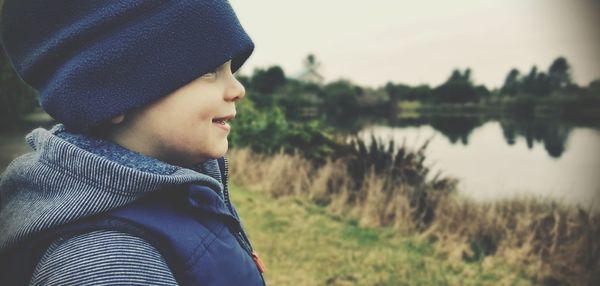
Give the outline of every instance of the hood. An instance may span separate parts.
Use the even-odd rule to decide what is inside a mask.
[[[208,186],[222,194],[224,190],[217,160],[209,160],[192,168],[178,167],[124,148],[109,141],[85,135],[67,132],[61,123],[48,130],[40,128],[34,130],[25,137],[33,151],[16,158],[7,168],[0,181],[0,253],[41,231],[85,217],[108,211],[132,202],[145,195],[170,186],[190,184]]]

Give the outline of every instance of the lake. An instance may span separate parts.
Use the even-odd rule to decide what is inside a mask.
[[[580,205],[585,209],[600,209],[600,129],[593,127],[536,124],[525,126],[496,121],[489,121],[468,125],[461,121],[450,123],[410,124],[403,126],[370,125],[359,131],[358,136],[368,141],[372,136],[385,142],[393,139],[398,143],[404,142],[408,146],[416,149],[424,143],[427,139],[431,139],[426,152],[426,164],[432,168],[431,177],[440,170],[443,174],[459,178],[459,193],[477,200],[489,201],[497,199],[523,196],[530,197],[553,198],[567,203]]]

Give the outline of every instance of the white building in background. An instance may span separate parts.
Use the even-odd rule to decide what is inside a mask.
[[[309,54],[304,61],[303,70],[294,75],[293,78],[303,82],[312,83],[320,85],[324,83],[324,78],[318,71],[321,67],[321,63],[316,59],[314,55]]]
[[[323,84],[324,80],[324,77],[317,72],[316,70],[308,68],[303,68],[305,69],[293,76],[293,78],[298,80],[301,81],[309,83],[314,83],[319,85]]]

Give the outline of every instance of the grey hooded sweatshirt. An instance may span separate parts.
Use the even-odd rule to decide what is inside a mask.
[[[58,124],[50,130],[37,128],[25,137],[33,151],[17,158],[8,166],[0,181],[0,254],[47,229],[120,207],[167,186],[195,183],[208,185],[225,192],[217,161],[211,160],[189,169],[171,165],[150,157],[131,151],[109,141],[66,131],[64,125]],[[178,285],[164,259],[154,247],[140,238],[116,231],[101,230],[67,238],[59,238],[50,245],[35,269],[30,285]]]

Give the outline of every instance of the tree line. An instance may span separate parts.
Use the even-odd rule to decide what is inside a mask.
[[[577,106],[577,102],[584,101],[600,107],[600,79],[592,82],[587,86],[580,86],[572,81],[571,66],[564,57],[559,57],[552,62],[547,71],[539,71],[535,65],[528,74],[521,74],[516,68],[509,71],[502,87],[491,90],[484,85],[474,84],[471,68],[453,70],[445,82],[437,86],[423,85],[411,86],[406,84],[389,82],[382,87],[374,88],[358,86],[350,81],[342,79],[324,84],[309,82],[293,77],[287,76],[281,67],[275,66],[255,70],[251,76],[240,76],[257,108],[275,105],[282,107],[289,118],[318,115],[334,118],[373,114],[380,116],[395,116],[399,111],[399,103],[403,101],[417,101],[430,106],[460,104],[494,104],[501,100],[515,105],[518,110],[526,104],[529,108],[532,102],[552,103],[548,98],[553,94],[559,97],[570,97],[569,99],[554,101],[555,105],[563,104]],[[313,55],[309,55],[304,65],[307,70],[316,69],[319,65]],[[317,62],[316,67],[310,65]]]
[[[564,57],[559,57],[552,62],[547,71],[539,71],[535,65],[526,75],[515,69],[509,71],[501,88],[491,90],[484,85],[476,85],[472,78],[473,71],[469,68],[453,70],[446,81],[437,86],[423,85],[411,86],[406,84],[389,82],[383,86],[375,88],[359,86],[348,80],[342,79],[327,83],[309,80],[287,75],[280,66],[256,69],[251,75],[238,75],[239,80],[246,86],[248,97],[258,110],[275,106],[281,109],[287,118],[294,120],[307,118],[324,117],[328,120],[345,119],[359,115],[366,115],[395,117],[400,110],[399,103],[403,101],[417,101],[432,106],[455,104],[472,104],[481,103],[492,98],[513,98],[522,109],[530,111],[533,100],[543,100],[553,93],[572,96],[600,98],[600,79],[592,82],[587,86],[580,86],[572,81],[571,66]],[[28,86],[15,74],[7,57],[2,53],[0,57],[0,118],[5,126],[17,121],[24,114],[38,107],[36,91]],[[320,63],[313,54],[307,56],[304,62],[305,70],[311,72],[318,78]],[[587,100],[593,105],[599,104],[599,100]],[[571,100],[571,104],[578,105]]]

